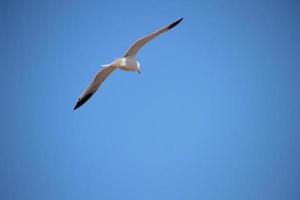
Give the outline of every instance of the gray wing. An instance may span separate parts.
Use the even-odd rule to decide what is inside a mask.
[[[159,30],[148,35],[136,41],[128,50],[124,56],[124,57],[131,56],[135,56],[140,48],[142,48],[145,44],[153,39],[162,33],[163,33],[171,29],[180,23],[183,19],[183,18],[180,19],[164,27]]]
[[[82,94],[78,100],[74,108],[74,110],[75,110],[81,106],[87,101],[89,100],[91,96],[95,93],[103,82],[114,69],[116,69],[116,68],[112,66],[109,66],[99,71],[94,79],[88,87]]]

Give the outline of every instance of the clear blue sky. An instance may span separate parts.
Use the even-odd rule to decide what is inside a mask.
[[[269,0],[245,1],[231,0],[191,1],[181,0],[165,1],[106,1],[0,1],[1,24],[0,71],[1,102],[0,129],[0,199],[5,200],[121,200],[183,200],[221,200],[273,199],[298,200],[300,196],[300,85],[300,3],[295,0]],[[141,74],[116,71],[111,75],[89,102],[74,112],[73,108],[80,94],[103,64],[111,62],[114,58],[122,56],[130,45],[137,39],[181,17],[185,17],[181,24],[144,47],[137,56],[143,70]]]

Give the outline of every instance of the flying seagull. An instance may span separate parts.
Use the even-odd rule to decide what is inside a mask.
[[[135,57],[139,50],[141,48],[148,42],[150,41],[162,33],[163,33],[171,29],[180,23],[183,19],[183,18],[180,19],[164,27],[159,30],[148,35],[138,40],[131,46],[123,57],[115,59],[112,63],[106,65],[102,65],[103,68],[99,71],[94,79],[87,88],[81,95],[78,100],[74,108],[74,110],[75,110],[84,104],[97,90],[103,82],[111,73],[113,71],[116,69],[120,69],[126,71],[132,71],[140,73],[140,65],[138,61],[137,61]]]

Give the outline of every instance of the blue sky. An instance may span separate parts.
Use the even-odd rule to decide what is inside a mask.
[[[157,1],[112,1],[1,1],[0,62],[1,107],[0,146],[0,199],[23,199],[64,200],[103,199],[107,200],[126,199],[172,200],[226,199],[231,200],[244,199],[300,199],[300,169],[300,92],[300,23],[299,2],[291,0],[227,1],[218,0],[206,1],[163,0]],[[123,55],[129,46],[137,39],[183,16],[185,20],[174,29],[162,35],[144,47],[137,56],[142,68],[142,74],[114,71],[96,94],[83,106],[74,112],[73,108],[78,97],[89,83],[102,64],[106,64]]]

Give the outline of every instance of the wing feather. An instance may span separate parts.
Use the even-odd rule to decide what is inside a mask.
[[[75,110],[81,106],[87,101],[88,101],[93,94],[97,91],[100,86],[113,70],[116,69],[114,66],[109,66],[105,68],[98,72],[94,79],[90,84],[88,87],[82,94],[78,100],[74,108],[74,110]]]
[[[162,33],[163,33],[171,29],[180,23],[183,19],[183,18],[180,19],[164,27],[159,30],[148,35],[136,41],[128,50],[124,56],[124,57],[131,56],[135,56],[139,50],[141,48],[148,42],[150,41]]]

